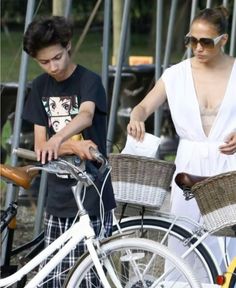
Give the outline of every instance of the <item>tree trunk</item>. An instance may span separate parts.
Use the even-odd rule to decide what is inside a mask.
[[[122,19],[123,11],[123,1],[117,0],[113,0],[113,56],[112,63],[114,66],[117,62],[118,52],[120,41],[120,36]]]
[[[53,9],[52,14],[56,16],[64,16],[65,9],[66,3],[67,0],[53,0]]]

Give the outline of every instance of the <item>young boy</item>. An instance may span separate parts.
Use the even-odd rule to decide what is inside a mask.
[[[23,118],[34,123],[35,149],[39,161],[43,162],[66,154],[78,156],[83,159],[93,160],[89,150],[91,146],[98,149],[102,154],[106,156],[106,136],[107,110],[106,95],[99,76],[85,68],[72,62],[70,56],[72,32],[72,26],[64,17],[54,16],[33,21],[28,27],[23,40],[23,50],[35,59],[44,72],[33,81],[31,93],[26,103],[23,113]],[[71,225],[78,210],[71,188],[76,181],[68,178],[62,178],[49,173],[48,178],[46,207],[45,212],[45,244],[48,245],[53,241]],[[42,287],[61,287],[66,276],[66,273],[59,274],[73,265],[78,256],[84,252],[84,247],[82,242],[53,272],[48,278],[58,275]],[[89,188],[84,199],[84,205],[90,216],[96,231],[100,230],[101,225],[100,216],[100,199],[94,188]],[[105,237],[112,234],[112,210],[115,206],[115,202],[110,178],[107,180],[103,194],[103,202],[105,210]],[[96,166],[97,162],[91,162]]]

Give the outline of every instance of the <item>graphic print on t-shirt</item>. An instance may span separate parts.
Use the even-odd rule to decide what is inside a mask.
[[[61,96],[45,97],[42,99],[44,107],[48,116],[48,122],[49,126],[53,129],[55,133],[59,131],[64,127],[72,120],[74,116],[78,114],[78,102],[76,94],[71,96]]]
[[[42,99],[43,105],[48,116],[48,124],[53,130],[56,133],[66,126],[78,113],[78,100],[76,95],[71,95],[73,96],[61,96],[45,97]],[[80,135],[74,135],[71,139],[77,140],[81,140],[83,139],[82,134],[78,134]],[[68,176],[66,175],[59,175],[57,174],[58,177],[63,178],[68,178]]]

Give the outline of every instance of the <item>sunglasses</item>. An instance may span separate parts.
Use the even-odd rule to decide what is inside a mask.
[[[202,38],[198,39],[192,36],[188,35],[185,36],[185,42],[184,40],[185,46],[190,47],[193,49],[195,49],[196,48],[198,43],[205,49],[212,49],[217,45],[224,35],[223,33],[222,35],[218,36],[215,38]]]

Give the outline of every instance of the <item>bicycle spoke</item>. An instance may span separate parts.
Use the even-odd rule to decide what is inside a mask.
[[[144,239],[133,239],[129,238],[112,241],[102,247],[101,246],[102,252],[101,263],[106,274],[107,279],[111,288],[123,288],[167,287],[189,287],[187,288],[199,287],[198,284],[191,284],[192,278],[197,282],[193,276],[188,275],[189,272],[187,267],[182,260],[176,257],[168,251],[166,247],[157,243],[156,242]],[[98,287],[105,288],[100,282],[92,260],[90,256],[88,256],[73,269],[68,277],[65,287],[87,287],[82,285],[87,281],[88,287]]]

